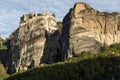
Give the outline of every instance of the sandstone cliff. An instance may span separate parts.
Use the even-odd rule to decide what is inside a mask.
[[[35,66],[39,66],[39,64],[44,63],[52,63],[56,60],[54,59],[57,54],[57,51],[60,47],[58,40],[59,40],[59,30],[58,32],[57,27],[55,19],[53,15],[48,13],[44,13],[42,14],[27,14],[22,16],[21,19],[20,25],[18,29],[10,35],[10,38],[8,40],[8,46],[9,52],[7,53],[11,54],[11,58],[9,60],[9,69],[11,73],[17,72],[17,71],[30,68]]]
[[[69,12],[65,17],[63,21],[63,25],[61,38],[62,48],[62,56],[64,60],[67,57],[71,57],[76,54],[80,54],[83,51],[88,51],[96,53],[96,52],[100,52],[102,44],[106,44],[109,45],[115,43],[119,43],[120,41],[120,13],[116,12],[110,13],[104,12],[100,12],[94,9],[90,6],[88,4],[81,2],[79,2],[75,4],[75,5]]]
[[[8,44],[8,52],[11,56],[8,63],[10,72],[13,73],[23,69],[27,69],[35,66],[39,66],[42,63],[51,63],[55,62],[58,54],[58,49],[61,53],[59,57],[63,60],[69,57],[71,57],[84,51],[88,51],[90,52],[97,53],[101,51],[103,44],[105,44],[109,45],[115,43],[120,43],[120,13],[116,12],[110,13],[97,11],[87,4],[82,2],[79,2],[75,4],[75,5],[68,13],[63,20],[62,24],[63,28],[58,31],[57,26],[58,23],[59,25],[60,29],[61,28],[61,22],[56,23],[55,19],[53,15],[47,13],[41,14],[27,14],[22,16],[21,19],[19,28],[14,32],[11,34],[9,39],[7,40]],[[61,32],[61,38],[60,35],[59,31],[62,31]]]

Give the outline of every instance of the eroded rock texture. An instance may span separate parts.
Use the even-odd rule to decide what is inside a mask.
[[[81,2],[79,2],[75,4],[74,8],[70,9],[69,13],[66,15],[63,21],[62,36],[61,35],[62,51],[62,55],[64,60],[66,57],[70,57],[74,55],[75,54],[79,54],[83,51],[88,51],[96,53],[96,52],[100,52],[102,44],[106,43],[108,45],[115,43],[119,43],[120,41],[120,13],[116,12],[110,13],[104,12],[100,12],[94,9],[90,6],[88,4]]]
[[[22,16],[21,19],[20,25],[18,29],[10,35],[10,39],[9,37],[8,42],[9,54],[11,54],[11,58],[9,59],[10,63],[9,68],[10,72],[13,73],[23,69],[27,69],[35,66],[39,66],[40,63],[51,63],[55,62],[55,56],[57,55],[57,51],[60,47],[58,40],[59,40],[59,33],[56,27],[57,27],[56,22],[54,16],[48,13],[43,13],[45,14],[27,14]]]

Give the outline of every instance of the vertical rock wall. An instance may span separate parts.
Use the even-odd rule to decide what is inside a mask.
[[[63,58],[70,57],[74,55],[75,54],[79,54],[83,51],[89,51],[95,53],[100,52],[101,50],[102,45],[105,44],[109,45],[115,43],[119,43],[120,41],[120,26],[119,28],[120,20],[120,13],[116,12],[110,13],[104,12],[100,12],[94,9],[90,6],[88,4],[81,2],[79,2],[75,4],[74,8],[70,9],[69,13],[66,15],[63,21],[63,26],[61,39],[62,47],[62,52]]]
[[[46,13],[36,16],[32,15],[34,14],[29,14],[25,15],[21,18],[21,22],[20,26],[16,31],[11,34],[9,40],[8,38],[9,50],[9,54],[11,54],[9,69],[11,73],[13,73],[23,69],[26,69],[31,68],[35,66],[39,66],[42,63],[51,63],[55,62],[55,58],[53,58],[57,55],[57,51],[60,47],[58,40],[59,40],[59,32],[56,27],[57,27],[55,19],[53,15],[48,13]]]
[[[79,2],[75,4],[75,5],[68,13],[64,18],[62,23],[63,27],[62,26],[61,38],[59,32],[57,28],[56,27],[56,22],[54,17],[55,16],[48,13],[40,14],[27,14],[22,16],[21,19],[20,25],[18,29],[10,35],[10,37],[7,42],[8,42],[8,52],[11,56],[9,59],[9,69],[11,73],[13,73],[23,69],[26,69],[31,68],[35,66],[39,66],[39,64],[44,63],[53,63],[55,62],[57,58],[62,56],[62,60],[64,60],[69,57],[71,57],[84,51],[88,51],[93,53],[97,53],[101,51],[103,44],[105,44],[109,45],[115,43],[120,43],[120,13],[116,12],[110,13],[97,11],[87,4],[82,2]],[[58,50],[61,48],[62,55],[57,57],[58,53]],[[59,44],[59,40],[61,41],[61,45]]]

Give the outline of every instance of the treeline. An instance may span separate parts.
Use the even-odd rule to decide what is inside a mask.
[[[41,67],[34,68],[30,70],[23,72],[18,73],[13,75],[5,80],[120,80],[120,44],[115,44],[108,46],[106,45],[104,46],[102,52],[97,54],[95,54],[88,52],[82,52],[81,54],[74,57],[63,62],[59,62],[54,64],[49,65],[45,65]]]

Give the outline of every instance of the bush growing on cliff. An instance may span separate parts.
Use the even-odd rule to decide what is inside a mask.
[[[119,44],[114,44],[109,47],[107,47],[107,49],[104,49],[102,53],[96,54],[91,54],[88,52],[83,52],[82,54],[78,55],[77,56],[67,60],[63,62],[55,63],[57,64],[46,65],[42,67],[35,68],[27,71],[26,72],[18,73],[4,80],[120,80],[120,53],[118,52],[119,50]],[[110,49],[110,50],[118,50],[113,53],[115,54],[105,51]]]
[[[34,17],[31,15],[30,14],[29,19],[32,19]]]
[[[57,27],[61,32],[62,27],[62,23],[63,22],[59,21],[57,23]]]
[[[40,13],[38,14],[37,15],[37,16],[41,16],[44,15]]]

